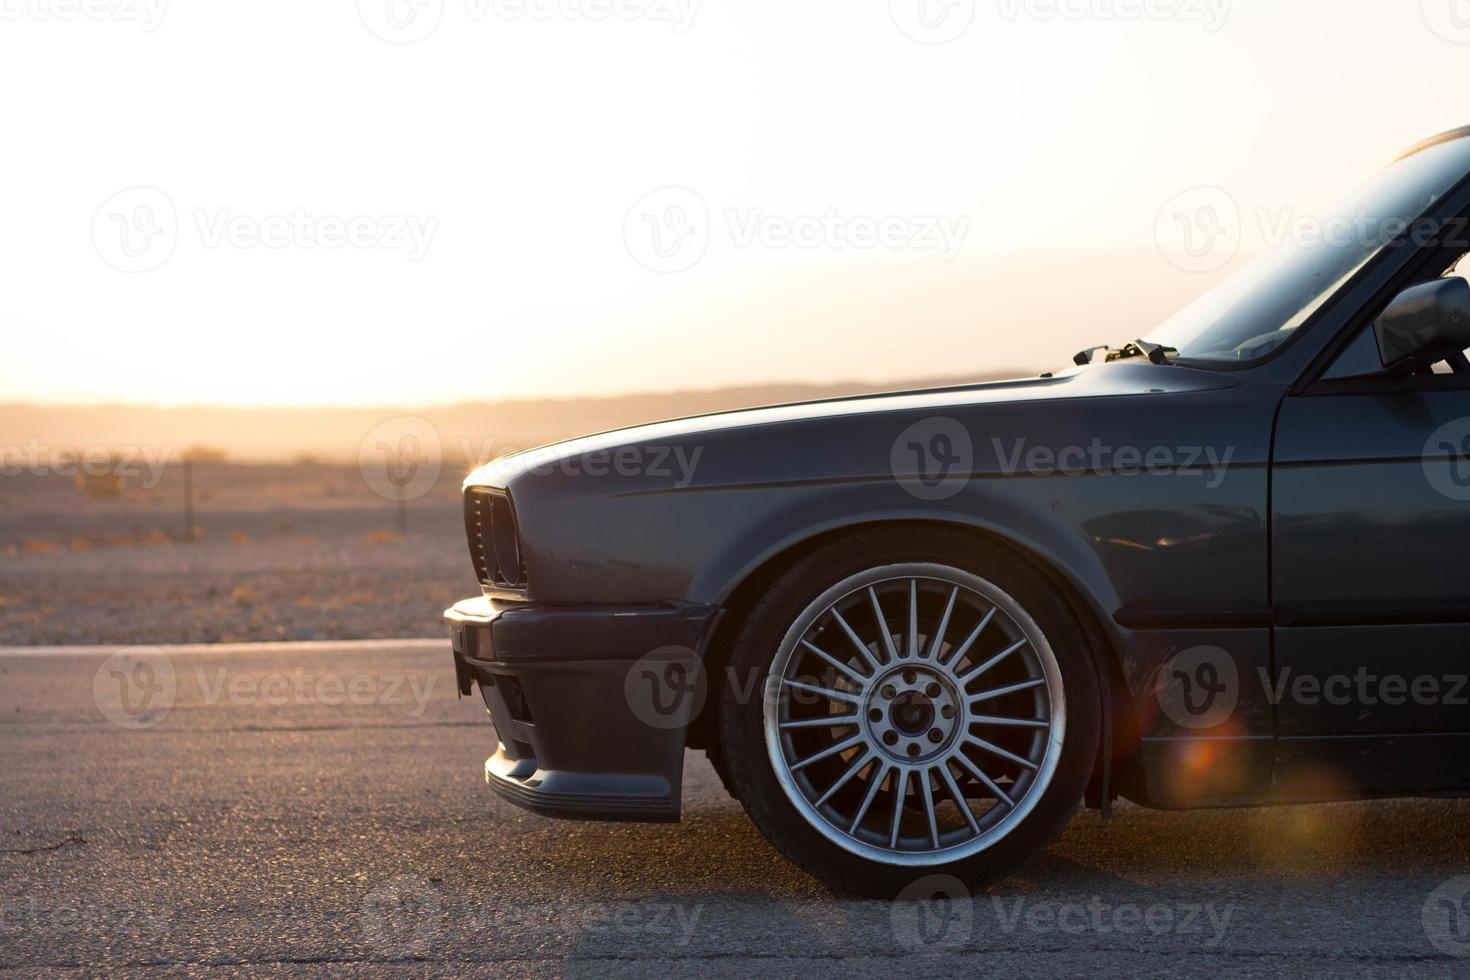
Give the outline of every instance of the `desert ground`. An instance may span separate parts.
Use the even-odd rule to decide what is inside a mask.
[[[70,476],[21,474],[0,479],[0,645],[65,644],[132,644],[416,637],[441,635],[440,612],[454,601],[477,592],[465,542],[459,495],[460,471],[447,468],[431,492],[406,504],[402,526],[396,504],[372,492],[356,465],[303,462],[285,464],[196,463],[193,467],[194,514],[192,539],[187,535],[181,467],[168,466],[157,486],[147,488],[148,473],[127,480],[116,498],[93,499]]]

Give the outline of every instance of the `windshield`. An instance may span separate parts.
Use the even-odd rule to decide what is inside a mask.
[[[1146,340],[1176,350],[1178,359],[1242,362],[1262,358],[1281,344],[1364,265],[1393,240],[1414,235],[1404,230],[1425,214],[1432,203],[1452,189],[1470,168],[1470,137],[1436,144],[1394,163],[1354,197],[1320,221],[1287,220],[1272,236],[1286,239],[1218,285],[1152,332]]]

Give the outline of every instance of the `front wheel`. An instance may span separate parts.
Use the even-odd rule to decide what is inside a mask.
[[[953,875],[972,887],[1001,876],[1051,840],[1075,809],[1085,789],[1097,751],[1099,700],[1097,679],[1086,645],[1065,604],[1037,573],[1000,548],[939,534],[866,532],[820,548],[790,568],[754,607],[737,640],[721,702],[720,737],[735,788],[757,827],[794,862],[840,890],[887,897],[927,875]]]

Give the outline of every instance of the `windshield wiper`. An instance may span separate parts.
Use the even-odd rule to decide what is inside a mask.
[[[1178,353],[1177,349],[1169,346],[1151,343],[1141,339],[1137,339],[1116,350],[1101,345],[1083,350],[1073,357],[1074,364],[1081,366],[1091,364],[1098,350],[1106,351],[1105,361],[1112,361],[1142,356],[1157,364],[1170,364],[1170,355]]]
[[[1154,344],[1142,339],[1137,339],[1124,346],[1120,351],[1109,353],[1108,361],[1140,356],[1146,356],[1150,362],[1161,365],[1170,363],[1169,355],[1178,353],[1177,349],[1166,345]]]

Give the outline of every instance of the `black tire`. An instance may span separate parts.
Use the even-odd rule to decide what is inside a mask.
[[[1101,712],[1098,676],[1085,636],[1066,603],[1039,573],[1004,547],[937,529],[909,529],[862,530],[807,553],[775,581],[746,617],[731,649],[729,678],[758,677],[757,684],[725,684],[719,699],[718,737],[729,784],[759,830],[786,858],[840,892],[890,898],[915,882],[936,875],[953,876],[972,889],[1005,876],[1050,843],[1074,814],[1089,782],[1097,756]],[[913,562],[941,564],[981,577],[1015,599],[1042,631],[1059,667],[1066,703],[1065,737],[1055,771],[1025,818],[991,846],[962,860],[916,867],[883,863],[848,851],[827,838],[797,809],[778,779],[767,750],[762,692],[778,648],[797,617],[831,586],[867,569]],[[756,693],[741,703],[737,687]]]

